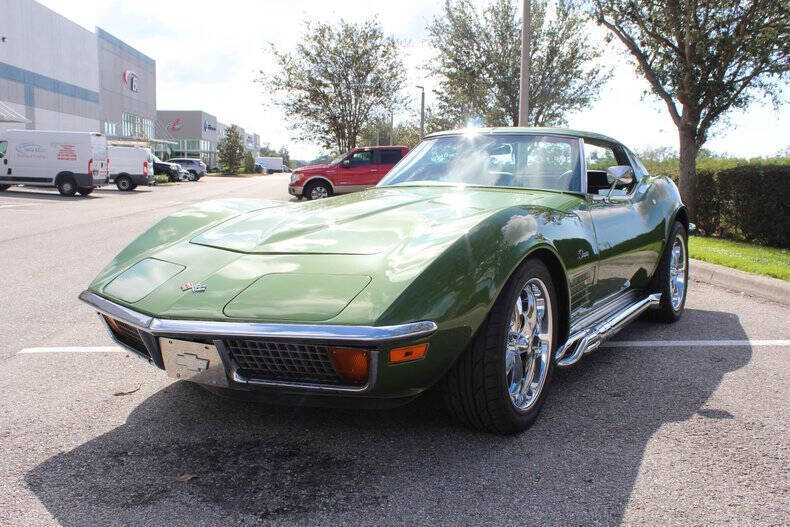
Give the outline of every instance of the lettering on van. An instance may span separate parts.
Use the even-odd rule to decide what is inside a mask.
[[[26,142],[28,143],[21,143],[16,146],[17,157],[23,159],[46,159],[47,150],[44,146],[34,143]]]
[[[57,152],[57,159],[64,161],[76,161],[77,159],[76,147],[72,144],[56,144]]]

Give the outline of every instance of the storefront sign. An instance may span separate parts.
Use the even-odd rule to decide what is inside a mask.
[[[183,122],[181,118],[178,118],[171,121],[167,123],[167,129],[174,132],[180,131],[183,127]]]
[[[216,131],[217,129],[218,128],[214,125],[213,125],[207,121],[204,121],[203,131]]]
[[[123,75],[124,81],[129,89],[133,92],[139,92],[138,81],[138,77],[136,73],[130,70],[125,70]]]

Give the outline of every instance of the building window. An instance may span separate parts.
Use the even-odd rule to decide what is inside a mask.
[[[154,138],[154,121],[140,116],[124,112],[122,115],[122,130],[124,138],[125,137]]]
[[[104,125],[104,132],[106,136],[117,136],[117,123],[113,122],[106,122],[105,120]]]

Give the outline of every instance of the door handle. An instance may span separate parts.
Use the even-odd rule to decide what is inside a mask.
[[[372,171],[370,172],[374,173],[378,172],[378,170],[374,168],[370,170]]]

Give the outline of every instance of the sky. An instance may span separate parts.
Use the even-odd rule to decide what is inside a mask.
[[[90,30],[99,26],[157,61],[157,108],[161,110],[204,110],[225,123],[235,123],[261,136],[261,141],[277,149],[286,144],[294,159],[312,159],[322,152],[320,145],[295,142],[281,111],[273,105],[257,80],[260,69],[270,73],[275,70],[269,43],[284,51],[295,47],[306,19],[359,21],[376,15],[386,31],[405,44],[406,92],[415,108],[419,109],[419,84],[426,85],[426,104],[431,104],[435,79],[426,78],[422,67],[433,53],[427,41],[426,27],[440,10],[444,0],[401,0],[393,2],[332,0],[247,1],[157,0],[111,1],[38,0],[44,5]],[[569,127],[611,135],[636,151],[667,146],[677,149],[677,131],[663,103],[653,97],[642,97],[647,85],[627,61],[618,42],[611,42],[603,58],[614,74],[601,90],[599,100],[586,110],[568,116]],[[790,146],[790,103],[776,111],[770,104],[755,103],[745,111],[734,111],[712,131],[705,146],[717,153],[745,157],[770,156]],[[589,32],[590,41],[602,41],[602,29],[590,25]]]

